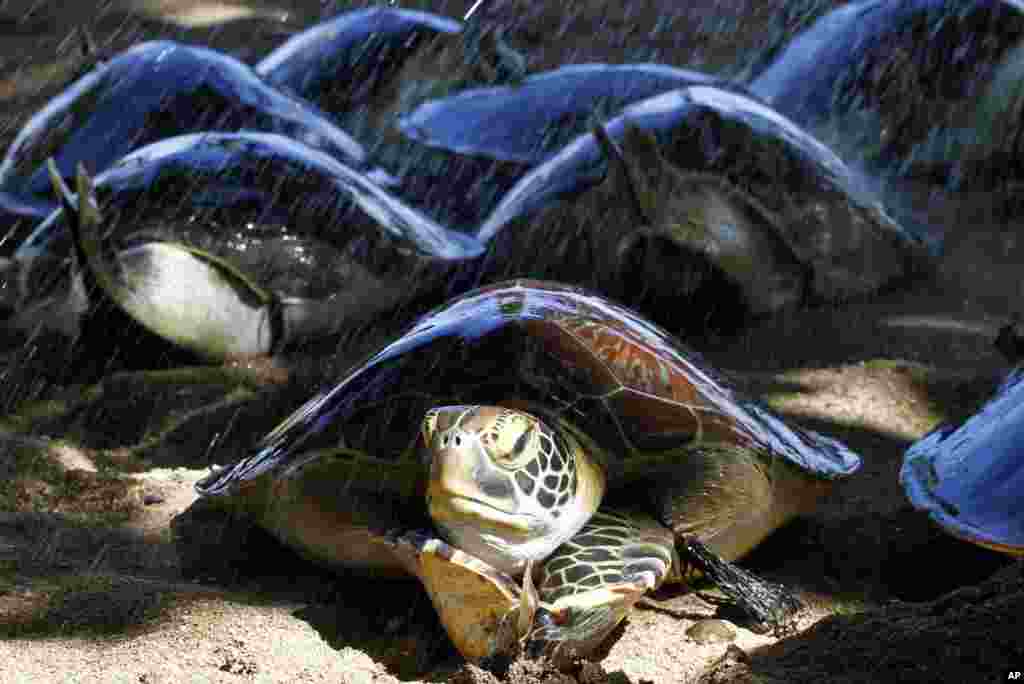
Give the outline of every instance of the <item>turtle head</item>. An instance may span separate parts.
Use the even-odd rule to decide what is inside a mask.
[[[653,134],[627,123],[614,139],[601,125],[594,128],[594,136],[609,164],[606,192],[623,199],[631,209],[632,229],[616,234],[619,242],[610,249],[609,284],[621,299],[646,309],[676,308],[681,297],[696,304],[707,299],[703,293],[714,292],[715,308],[732,307],[741,315],[769,313],[800,301],[804,294],[807,271],[782,238],[778,218],[753,195],[733,182],[725,172],[699,171],[682,168],[662,154],[663,148]],[[725,312],[725,327],[732,327],[729,312]],[[642,280],[635,277],[638,272],[647,274]]]
[[[522,571],[528,559],[541,560],[582,527],[599,505],[604,489],[604,474],[572,437],[559,433],[531,414],[508,408],[491,406],[452,406],[433,409],[423,418],[423,439],[430,462],[430,477],[427,494],[430,514],[441,535],[454,546],[512,575]]]

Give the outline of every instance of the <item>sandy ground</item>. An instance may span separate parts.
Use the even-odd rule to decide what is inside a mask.
[[[229,575],[206,576],[171,545],[170,521],[189,508],[206,460],[185,448],[210,442],[203,426],[174,454],[162,451],[118,466],[116,449],[103,452],[104,466],[96,472],[96,450],[5,441],[0,452],[0,476],[11,479],[20,449],[35,449],[53,464],[53,479],[19,484],[19,509],[0,516],[0,682],[408,682],[641,682],[1005,681],[1009,670],[1024,670],[1024,578],[1020,564],[946,537],[908,507],[896,478],[904,448],[938,423],[967,415],[986,397],[1008,366],[990,345],[997,327],[1020,310],[1024,253],[1017,224],[992,222],[984,195],[930,206],[931,220],[940,223],[948,236],[935,278],[849,306],[801,311],[758,323],[737,338],[701,342],[706,357],[783,414],[843,439],[864,457],[864,471],[838,487],[817,515],[781,530],[744,562],[748,568],[793,588],[807,604],[796,634],[780,640],[737,627],[734,640],[700,645],[686,634],[694,623],[714,615],[716,608],[689,592],[666,593],[638,609],[611,639],[601,661],[561,675],[532,663],[516,663],[499,676],[465,665],[449,645],[418,585],[335,576],[305,563],[256,532],[232,546]],[[86,23],[102,48],[117,49],[158,34],[208,44],[253,61],[298,28],[339,10],[337,4],[310,2],[263,3],[120,0],[94,3],[0,2],[0,136],[7,142],[28,114],[54,92],[46,86],[76,67],[73,28]],[[651,59],[709,70],[723,69],[774,24],[798,21],[804,3],[706,2],[670,14],[666,0],[627,3],[627,9],[602,3],[534,2],[494,2],[489,16],[508,25],[536,68],[569,61]],[[287,414],[296,397],[270,405],[252,419],[255,430]],[[469,2],[434,2],[432,10],[460,16]],[[108,512],[116,524],[84,523]],[[659,18],[671,28],[656,32]]]

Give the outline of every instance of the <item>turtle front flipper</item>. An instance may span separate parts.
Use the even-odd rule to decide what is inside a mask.
[[[392,538],[395,553],[409,572],[419,578],[452,642],[466,659],[478,663],[492,658],[512,656],[517,650],[520,630],[520,588],[510,576],[424,532],[408,531]]]
[[[534,627],[527,637],[525,648],[528,655],[546,657],[558,665],[568,664],[573,658],[586,657],[599,647],[643,595],[669,581],[678,581],[683,578],[671,531],[653,519],[640,513],[602,509],[593,516],[578,534],[560,547],[537,571],[537,584],[540,602],[534,620]]]
[[[671,531],[651,518],[638,513],[603,510],[594,515],[581,531],[518,583],[511,576],[429,534],[412,530],[393,537],[394,552],[409,572],[420,579],[454,645],[467,660],[479,662],[514,656],[521,648],[531,657],[546,657],[557,666],[567,665],[575,658],[586,657],[599,647],[643,595],[668,580],[681,580],[680,568]]]

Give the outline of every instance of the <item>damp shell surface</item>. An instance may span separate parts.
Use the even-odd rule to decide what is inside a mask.
[[[462,30],[461,23],[431,13],[391,8],[377,7],[345,13],[316,25],[293,37],[256,64],[254,69],[267,83],[297,95],[336,115],[344,112],[370,98],[377,89],[400,69],[403,61],[413,55],[423,42],[441,34],[457,34]]]
[[[774,245],[772,257],[806,271],[808,296],[818,300],[838,300],[871,292],[920,268],[927,260],[921,241],[901,227],[849,169],[831,150],[791,121],[760,102],[734,90],[710,86],[694,86],[658,95],[632,105],[604,126],[609,138],[618,145],[626,139],[628,129],[638,129],[656,139],[659,155],[678,177],[714,188],[752,219],[747,226],[735,222],[736,241],[759,239]],[[609,166],[605,153],[593,134],[583,134],[521,180],[506,195],[476,233],[477,239],[502,255],[520,248],[502,246],[526,235],[535,241],[542,237],[531,232],[535,216],[557,202],[580,204],[607,178]],[[772,285],[760,285],[753,294],[763,297],[762,311],[772,311],[783,298],[771,298]],[[741,281],[773,282],[767,259],[754,259],[753,266],[766,272],[760,276],[744,275]],[[715,261],[715,253],[694,240],[692,250]],[[659,194],[657,201],[665,203],[675,199]],[[503,255],[493,261],[502,265]]]
[[[591,125],[612,117],[630,104],[667,91],[698,84],[713,85],[719,80],[699,72],[651,63],[621,65],[591,64],[572,65],[528,77],[521,84],[468,90],[452,96],[424,103],[399,120],[399,128],[408,137],[428,146],[465,154],[535,165],[544,161]]]
[[[358,168],[365,163],[365,152],[357,142],[325,118],[316,108],[267,86],[245,63],[212,50],[166,41],[151,41],[132,47],[80,78],[33,116],[17,135],[0,164],[0,191],[28,202],[52,202],[44,161],[53,156],[63,177],[74,176],[76,164],[83,163],[91,174],[98,174],[129,152],[162,139],[186,133],[209,130],[232,131],[244,128],[283,134],[324,151]]]
[[[661,329],[631,311],[579,288],[541,281],[514,281],[481,288],[455,299],[422,318],[333,387],[320,393],[265,437],[256,454],[209,479],[199,490],[205,494],[218,493],[264,472],[284,473],[302,459],[301,446],[316,434],[338,429],[351,447],[388,459],[415,441],[421,419],[429,407],[446,403],[495,404],[513,398],[547,408],[552,416],[564,416],[603,447],[611,458],[627,461],[651,450],[683,443],[730,443],[757,453],[771,453],[803,471],[826,480],[852,475],[860,466],[860,459],[838,442],[820,434],[789,426],[762,404],[744,397],[697,355]],[[616,463],[607,464],[614,478]]]
[[[826,129],[843,151],[896,174],[947,173],[959,166],[962,157],[987,156],[989,164],[1004,166],[1012,160],[1012,155],[1000,155],[1007,144],[1017,145],[1019,93],[1010,81],[1019,81],[1021,54],[1016,48],[1024,34],[1024,5],[1016,0],[972,0],[954,3],[943,0],[911,0],[900,2],[869,0],[845,4],[826,15],[793,40],[775,62],[749,84],[752,91],[804,127]],[[1009,131],[991,130],[991,119],[1008,118]]]
[[[1024,498],[1020,495],[1024,486],[1024,369],[1019,367],[1008,375],[993,397],[974,415],[959,425],[942,426],[912,445],[905,454],[899,479],[911,503],[951,534],[971,542],[1017,556],[1024,556]]]

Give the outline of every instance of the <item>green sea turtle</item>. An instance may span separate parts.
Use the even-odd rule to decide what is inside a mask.
[[[156,333],[142,336],[190,352],[199,360],[219,362],[229,358],[265,356],[324,335],[357,333],[376,325],[381,311],[396,320],[404,306],[432,288],[445,288],[453,266],[482,252],[472,239],[443,228],[391,196],[365,176],[308,147],[271,133],[208,133],[167,139],[136,151],[100,176],[97,183],[80,167],[77,198],[67,188],[53,163],[50,178],[63,205],[26,240],[13,258],[0,266],[1,305],[9,311],[0,324],[7,331],[49,330],[71,339],[96,360],[132,356],[127,366],[149,367],[168,345],[137,345],[135,332]],[[120,324],[97,319],[97,310],[122,312]],[[111,335],[111,330],[121,331],[127,317],[131,335]]]
[[[474,234],[490,250],[483,266],[490,282],[519,276],[582,283],[640,310],[660,324],[675,330],[696,322],[698,329],[734,327],[738,318],[774,314],[787,307],[858,298],[929,271],[931,260],[919,238],[895,222],[855,173],[818,140],[770,108],[732,88],[696,84],[633,103],[612,120],[579,137],[516,183]]]
[[[380,89],[384,88],[407,59],[421,57],[418,53],[426,44],[440,36],[456,35],[462,32],[462,25],[457,21],[435,14],[392,7],[379,6],[345,12],[302,31],[275,49],[254,66],[256,73],[272,86],[303,98],[337,117],[341,117],[374,97]]]
[[[211,474],[196,486],[208,504],[239,511],[309,558],[335,566],[360,568],[373,573],[412,573],[422,580],[455,644],[467,658],[479,659],[508,652],[520,636],[531,650],[558,657],[591,652],[644,592],[695,567],[708,575],[758,620],[783,624],[796,604],[788,593],[725,562],[742,556],[791,517],[810,511],[833,482],[858,470],[859,458],[833,439],[788,425],[763,405],[746,398],[674,338],[627,309],[574,287],[535,281],[512,281],[472,291],[427,315],[267,434],[251,456]],[[418,532],[434,523],[442,538]]]

